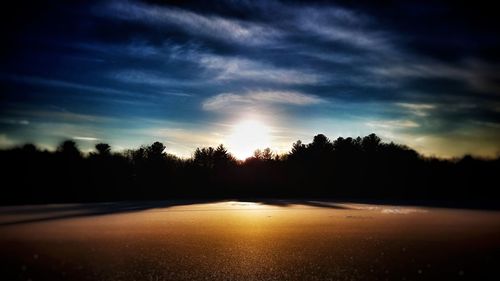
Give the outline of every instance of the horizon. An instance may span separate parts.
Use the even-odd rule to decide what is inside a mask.
[[[151,142],[142,144],[136,147],[133,147],[117,149],[105,141],[101,142],[96,141],[94,146],[88,149],[84,150],[81,149],[78,139],[63,139],[59,142],[50,148],[39,146],[33,143],[27,143],[15,145],[0,148],[0,151],[6,151],[18,149],[21,149],[27,145],[33,145],[37,151],[45,152],[56,153],[65,142],[71,141],[83,156],[87,157],[98,152],[96,145],[103,144],[109,145],[109,151],[114,154],[118,154],[122,155],[128,152],[132,152],[142,148],[146,148],[157,142],[165,146],[163,153],[183,161],[193,159],[195,155],[196,150],[206,148],[211,148],[215,149],[221,146],[225,149],[229,155],[239,162],[243,163],[248,160],[256,157],[256,153],[269,149],[273,157],[280,157],[292,154],[294,145],[299,142],[307,146],[313,144],[313,139],[309,142],[301,140],[298,140],[290,145],[290,149],[283,151],[275,151],[268,147],[262,147],[252,150],[250,154],[240,155],[229,150],[226,144],[221,143],[211,146],[205,146],[197,147],[188,155],[179,155],[169,150],[169,147],[159,140],[152,140]],[[392,144],[409,149],[416,152],[421,157],[428,159],[436,159],[450,161],[457,161],[469,157],[482,160],[495,160],[500,159],[500,154],[485,156],[470,154],[465,154],[457,156],[447,157],[432,155],[427,155],[423,154],[411,147],[402,143],[398,143],[381,139],[381,144],[387,145]],[[317,134],[313,137],[320,135],[326,136],[329,142],[333,145],[339,138],[346,139],[353,139],[351,140],[361,139],[368,136],[345,137],[341,136],[335,139],[331,139],[327,136],[323,134]],[[375,133],[369,134],[379,137]]]

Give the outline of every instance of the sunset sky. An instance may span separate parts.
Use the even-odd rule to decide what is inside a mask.
[[[43,148],[53,149],[62,139],[74,139],[85,152],[99,142],[109,143],[117,151],[159,141],[165,144],[169,153],[189,157],[196,147],[224,144],[240,158],[245,158],[254,149],[268,147],[277,152],[286,152],[297,139],[309,143],[315,134],[322,133],[331,138],[376,134],[384,140],[405,144],[426,155],[449,157],[470,153],[483,156],[498,156],[500,151],[500,19],[495,8],[471,2],[474,6],[441,3],[423,4],[418,1],[396,1],[392,4],[358,3],[315,1],[123,1],[83,1],[79,4],[53,1],[31,4],[18,2],[17,6],[1,8],[3,44],[0,55],[0,148],[31,142]]]

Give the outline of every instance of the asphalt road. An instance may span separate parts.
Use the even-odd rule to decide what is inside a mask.
[[[266,280],[498,280],[500,273],[500,212],[422,207],[410,207],[302,201],[267,200],[258,202],[241,202],[229,201],[208,203],[183,201],[151,202],[136,202],[0,207],[0,280]]]

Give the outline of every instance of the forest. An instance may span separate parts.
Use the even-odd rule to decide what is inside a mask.
[[[388,200],[475,204],[490,204],[498,206],[497,184],[500,167],[500,159],[483,159],[467,155],[461,158],[449,159],[422,156],[414,150],[404,145],[383,142],[375,133],[364,137],[328,139],[324,134],[317,134],[309,145],[298,141],[294,143],[289,153],[278,155],[268,149],[256,150],[253,156],[243,161],[235,159],[224,146],[197,148],[190,159],[182,159],[166,152],[168,148],[160,142],[121,152],[113,152],[111,146],[105,143],[96,144],[94,152],[83,154],[73,140],[63,141],[55,151],[41,150],[32,144],[0,151],[2,170],[1,204],[65,202],[88,202],[126,200],[156,200],[190,198],[210,199],[239,198],[302,198],[364,200]]]

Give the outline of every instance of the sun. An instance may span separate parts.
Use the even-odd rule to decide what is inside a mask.
[[[242,160],[252,156],[255,150],[266,148],[271,146],[271,136],[269,127],[257,120],[244,120],[234,125],[230,134],[227,140],[228,149],[235,157]]]

